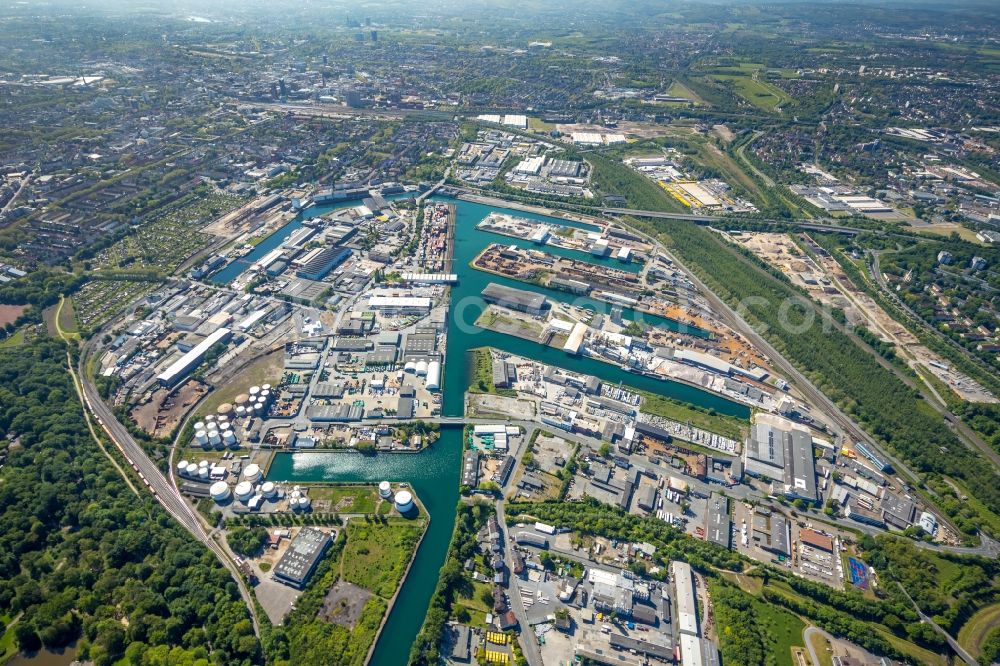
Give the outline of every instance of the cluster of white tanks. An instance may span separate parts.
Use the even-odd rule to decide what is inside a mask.
[[[199,421],[194,424],[195,436],[195,443],[206,449],[229,447],[233,448],[238,447],[238,442],[230,416],[231,406],[227,404],[219,407],[229,407],[228,412],[215,415],[207,415],[203,421]]]
[[[232,403],[221,403],[214,414],[208,415],[194,424],[195,433],[194,438],[196,444],[206,449],[230,447],[238,448],[239,444],[234,428],[234,423],[239,420],[254,416],[261,416],[265,414],[273,396],[271,384],[264,384],[260,386],[251,386],[247,393],[237,395]]]
[[[251,386],[246,394],[242,394],[236,398],[236,406],[237,414],[241,413],[241,407],[243,416],[263,416],[266,412],[273,396],[271,384],[263,384],[259,386]]]
[[[289,496],[288,504],[290,509],[299,511],[308,510],[312,504],[310,499],[299,486],[294,486]]]
[[[194,479],[203,480],[207,480],[210,475],[211,466],[207,460],[203,460],[198,463],[190,462],[185,460],[179,462],[177,466],[177,471],[178,475]]]
[[[404,514],[411,512],[415,508],[415,504],[413,496],[409,490],[401,489],[393,494],[392,485],[387,481],[383,481],[379,483],[378,490],[379,496],[384,500],[392,500],[396,509],[399,513]]]

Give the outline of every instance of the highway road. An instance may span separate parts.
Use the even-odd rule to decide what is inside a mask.
[[[122,454],[135,465],[153,495],[166,511],[199,541],[212,551],[232,575],[248,608],[256,635],[260,637],[260,627],[252,595],[243,577],[228,551],[206,533],[201,520],[175,487],[163,474],[129,432],[117,419],[101,397],[91,378],[86,371],[86,366],[91,350],[86,344],[81,351],[78,369],[79,379],[83,388],[85,406],[93,415]]]

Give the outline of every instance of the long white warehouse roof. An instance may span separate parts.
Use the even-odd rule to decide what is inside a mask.
[[[206,352],[215,344],[229,337],[231,333],[230,329],[221,327],[199,343],[157,376],[158,380],[170,384],[181,374],[188,371],[193,364],[197,363]]]
[[[578,354],[583,344],[584,338],[588,328],[587,325],[581,322],[577,322],[568,337],[562,349],[568,353],[574,354]]]
[[[373,296],[369,298],[369,306],[373,308],[424,308],[429,309],[432,304],[432,299],[427,297],[412,297]]]
[[[690,564],[678,561],[672,561],[670,567],[670,572],[675,586],[675,602],[678,614],[678,630],[683,634],[699,636],[696,605],[696,597]]]
[[[681,666],[703,666],[703,658],[700,639],[695,636],[683,633],[680,638]]]

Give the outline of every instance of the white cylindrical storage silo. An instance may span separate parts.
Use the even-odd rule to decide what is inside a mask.
[[[262,401],[266,403],[270,402],[271,398],[271,392],[268,390],[261,390],[259,401]]]
[[[216,481],[210,488],[210,496],[218,503],[224,502],[230,498],[230,487],[223,481]]]
[[[214,424],[216,420],[216,415],[212,414],[208,414],[204,419],[206,428],[210,428],[212,424]]]
[[[305,510],[309,508],[311,504],[311,500],[308,496],[302,495],[298,500],[299,510]]]
[[[417,362],[415,371],[418,376],[423,376],[427,374],[428,368],[428,363],[422,360]]]
[[[257,402],[253,404],[253,413],[257,415],[262,415],[264,408],[264,404],[261,402]]]
[[[392,496],[391,486],[388,481],[382,481],[379,485],[379,495],[384,499],[388,499]]]
[[[210,444],[215,445],[219,444],[221,441],[221,437],[219,431],[215,429],[211,429],[213,430],[208,431],[208,440]]]
[[[248,392],[250,400],[253,401],[261,390],[259,386],[251,386]]]
[[[237,484],[235,490],[235,494],[238,499],[242,501],[248,500],[254,494],[253,485],[246,481],[244,481]]]
[[[198,472],[198,465],[194,463],[188,463],[186,470],[186,475],[192,477],[197,476]]]
[[[260,468],[257,464],[251,463],[244,470],[244,478],[251,483],[255,483],[261,479],[261,472]]]
[[[276,495],[277,491],[275,484],[273,482],[267,481],[262,485],[261,490],[261,494],[266,498],[271,499]]]
[[[245,418],[247,415],[247,409],[245,405],[241,405],[236,408],[236,417],[239,419]]]
[[[400,490],[395,494],[394,501],[396,510],[401,513],[407,513],[412,510],[413,510],[414,506],[412,494],[406,490]]]
[[[199,467],[198,475],[201,480],[205,480],[209,478],[210,474],[210,469],[207,467]]]
[[[223,444],[228,446],[236,444],[237,440],[235,434],[232,430],[227,430],[223,435]]]
[[[416,369],[416,363],[412,361],[408,361],[404,366],[404,371],[407,373],[414,373]]]
[[[194,424],[194,429],[195,431],[202,430],[206,430],[206,425],[203,421],[199,421]]]
[[[433,361],[428,364],[426,384],[426,388],[429,390],[436,390],[440,389],[440,375],[441,367],[439,361]]]
[[[186,474],[187,467],[189,463],[185,459],[177,464],[177,473],[182,475]]]
[[[272,389],[272,385],[268,383],[265,383],[260,386],[262,392],[263,391],[269,391]]]
[[[200,445],[205,445],[208,441],[208,436],[206,430],[195,430],[195,441]]]

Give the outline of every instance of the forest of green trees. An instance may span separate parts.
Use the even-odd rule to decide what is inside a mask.
[[[90,437],[67,368],[64,344],[41,338],[14,351],[0,352],[0,458],[5,463],[0,471],[0,615],[8,615],[17,645],[26,651],[78,644],[78,657],[105,666],[121,659],[129,665],[222,664],[250,664],[260,660],[260,646],[234,580],[209,551],[193,540],[149,496],[135,497]]]

